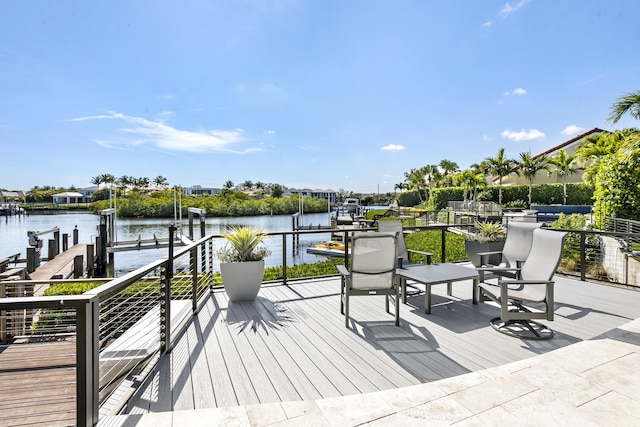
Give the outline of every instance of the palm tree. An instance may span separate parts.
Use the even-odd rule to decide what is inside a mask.
[[[155,178],[154,178],[153,182],[156,186],[157,188],[161,188],[169,186],[168,185],[168,180],[164,177],[159,175]]]
[[[616,124],[626,112],[632,117],[640,120],[640,91],[632,92],[618,97],[611,108],[609,116],[607,118],[612,124]]]
[[[421,190],[427,186],[426,180],[426,176],[424,168],[417,169],[413,168],[407,173],[405,171],[405,176],[408,182],[409,188],[413,190],[417,190],[418,195],[421,202],[423,201]]]
[[[532,187],[533,181],[538,172],[542,170],[549,171],[549,161],[548,156],[544,154],[534,157],[528,152],[522,152],[520,155],[520,160],[518,164],[519,169],[524,177],[528,180],[529,184],[528,195],[528,203],[530,208],[532,202]]]
[[[506,176],[513,172],[513,170],[516,164],[514,160],[506,158],[504,148],[500,148],[495,158],[486,158],[484,162],[487,172],[494,176],[499,177],[499,205],[502,205],[502,179]]]
[[[470,169],[464,169],[461,173],[457,175],[457,179],[460,186],[463,188],[465,202],[467,199],[467,193],[469,194],[469,198],[474,202],[476,198],[476,192],[479,187],[487,183],[484,179],[484,175],[482,173],[478,173]]]
[[[408,190],[408,185],[406,182],[402,182],[400,183],[396,183],[394,186],[394,190],[405,191],[403,190]]]
[[[437,185],[442,179],[442,175],[439,170],[437,165],[426,165],[421,168],[425,175],[426,180],[430,189],[435,185]]]
[[[555,172],[558,178],[563,178],[563,204],[566,205],[567,201],[566,180],[568,175],[574,174],[578,172],[578,168],[574,168],[573,165],[577,159],[577,155],[567,155],[565,148],[558,150],[557,155],[549,159],[549,163],[556,167]],[[549,172],[550,176],[553,172]]]
[[[451,174],[459,171],[459,167],[457,163],[449,160],[444,159],[439,163],[439,167],[442,168],[445,185],[451,185],[452,181]]]
[[[231,189],[235,186],[234,185],[233,181],[229,180],[225,182],[224,187],[225,188],[230,190]]]

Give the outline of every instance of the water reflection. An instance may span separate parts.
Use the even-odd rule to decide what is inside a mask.
[[[0,222],[0,258],[20,252],[21,259],[25,257],[28,244],[27,231],[45,230],[54,227],[59,227],[61,235],[69,234],[69,245],[72,244],[73,229],[77,227],[79,234],[79,243],[94,243],[98,234],[99,216],[86,213],[66,213],[54,215],[35,215],[3,218]],[[288,215],[273,216],[205,218],[205,235],[222,234],[231,225],[260,227],[266,232],[292,231],[292,217]],[[168,238],[168,227],[175,221],[172,219],[118,219],[115,238],[119,241],[140,239],[161,238]],[[120,252],[115,253],[114,257],[116,277],[156,260],[167,256],[167,248]],[[302,263],[313,263],[327,258],[305,252],[306,248],[320,241],[330,239],[330,233],[301,236],[299,249],[293,248],[291,236],[287,239],[287,265]],[[265,260],[265,266],[274,266],[283,265],[282,236],[267,237],[265,242],[273,254]],[[305,214],[302,223],[307,224],[329,226],[329,213]],[[184,217],[178,225],[184,235],[189,235],[188,219]],[[195,217],[193,231],[196,239],[200,238],[200,220]],[[46,240],[53,238],[53,233],[39,237],[44,241],[42,256],[46,256]],[[223,240],[214,242],[218,246],[222,246]]]

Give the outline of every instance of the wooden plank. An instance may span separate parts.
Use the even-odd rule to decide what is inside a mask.
[[[282,349],[284,349],[291,360],[295,360],[295,363],[309,381],[311,386],[317,390],[314,394],[312,390],[308,390],[310,396],[317,396],[313,398],[339,396],[340,392],[338,390],[327,377],[325,372],[320,369],[312,358],[313,354],[309,354],[304,351],[288,333],[289,325],[282,332],[278,334],[278,340]],[[310,387],[306,386],[307,390]],[[217,291],[214,296],[218,294]]]
[[[48,280],[57,275],[61,275],[64,279],[73,270],[73,262],[76,255],[81,255],[86,258],[86,244],[79,244],[70,247],[67,251],[62,252],[56,256],[51,260],[44,262],[43,264],[30,274],[31,280]],[[44,289],[41,289],[39,294],[38,292],[36,296],[41,296]],[[86,259],[84,259],[84,265],[86,265]]]
[[[304,346],[304,350],[308,353],[313,354],[324,355],[323,361],[324,366],[322,369],[334,383],[339,390],[342,389],[345,394],[363,393],[378,390],[370,378],[359,370],[357,364],[352,364],[350,359],[343,352],[339,351],[327,342],[328,337],[320,336],[317,331],[309,327],[304,321],[303,316],[297,316],[297,310],[292,311],[298,320],[295,328],[290,328],[289,333],[299,345]],[[296,305],[292,300],[286,303],[290,305]],[[325,359],[328,363],[324,363]]]
[[[215,297],[211,296],[207,301],[201,312],[206,318],[206,327],[203,335],[205,352],[210,372],[216,407],[238,406],[238,402],[229,373],[226,362],[223,356],[220,343],[217,336],[217,331],[218,327],[224,327],[222,319],[222,313],[219,307],[215,303]]]
[[[222,296],[215,293],[216,301],[221,311],[221,322],[216,323],[216,336],[220,345],[222,354],[222,358],[227,366],[228,374],[232,382],[234,393],[239,405],[255,404],[260,402],[252,381],[245,365],[250,362],[244,363],[241,354],[247,354],[245,349],[242,353],[237,347],[227,325],[226,312],[227,311],[226,302]]]
[[[303,319],[311,329],[317,332],[327,344],[332,346],[338,351],[344,351],[346,357],[353,361],[353,367],[369,377],[379,389],[385,389],[393,387],[405,386],[419,383],[414,377],[396,365],[392,358],[388,354],[379,352],[379,348],[360,335],[354,335],[352,331],[345,328],[343,316],[339,312],[339,307],[328,303],[326,298],[312,298],[305,300],[305,304],[295,309],[302,310],[306,314]],[[321,313],[322,322],[318,317],[313,315],[314,312]]]
[[[213,385],[206,355],[204,349],[204,340],[199,319],[196,317],[187,331],[190,351],[191,372],[189,376],[192,382],[194,405],[194,409],[205,408],[209,408],[215,405],[215,395],[213,389]]]
[[[438,372],[438,367],[434,365],[434,358],[429,355],[434,354],[435,347],[424,340],[418,340],[415,334],[405,327],[396,327],[393,323],[393,316],[384,312],[384,297],[380,296],[354,297],[351,302],[351,314],[358,316],[359,321],[355,322],[356,338],[366,343],[371,349],[381,350],[390,357],[386,369],[381,369],[379,375],[383,372],[385,377],[389,375],[390,365],[409,373],[418,383],[442,378],[443,374]],[[349,330],[344,327],[344,316],[339,313],[339,302],[335,305],[325,300],[327,316],[335,317],[338,321],[334,326],[343,331]],[[370,357],[361,362],[366,365],[373,363]],[[459,371],[449,371],[450,375],[462,373]],[[380,390],[390,388],[387,386],[381,386]],[[354,344],[343,346],[349,348]]]
[[[172,400],[172,410],[179,410],[194,409],[194,404],[193,391],[191,379],[191,371],[192,367],[190,362],[189,351],[189,334],[185,333],[179,339],[175,341],[174,346],[171,352],[171,380]],[[191,329],[192,323],[189,327]]]
[[[276,393],[277,399],[263,400],[261,399],[261,403],[266,403],[280,401],[294,401],[302,399],[283,369],[280,360],[284,361],[283,355],[274,356],[270,349],[265,343],[266,339],[272,340],[275,332],[271,327],[275,320],[268,314],[263,319],[253,307],[254,304],[260,304],[260,298],[255,301],[251,302],[235,303],[228,307],[227,314],[228,321],[245,326],[237,330],[239,335],[244,335],[247,343],[250,345],[258,360],[261,368],[265,373],[269,379],[269,383]]]
[[[0,346],[0,425],[68,425],[75,424],[76,399],[75,342],[70,339],[66,341],[12,344]]]

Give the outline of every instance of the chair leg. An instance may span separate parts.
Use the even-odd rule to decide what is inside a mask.
[[[349,324],[349,298],[348,289],[345,294],[344,305],[345,323],[345,327],[348,328]]]
[[[344,314],[344,308],[345,288],[345,280],[344,276],[342,277],[341,278],[341,305],[340,310],[341,314]]]

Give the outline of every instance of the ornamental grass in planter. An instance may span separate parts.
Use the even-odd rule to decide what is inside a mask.
[[[255,299],[261,287],[264,271],[264,259],[272,253],[263,245],[263,241],[266,236],[262,230],[248,226],[233,226],[228,233],[223,234],[227,241],[226,245],[216,252],[220,262],[220,270],[224,288],[230,300],[234,302],[251,301]]]

